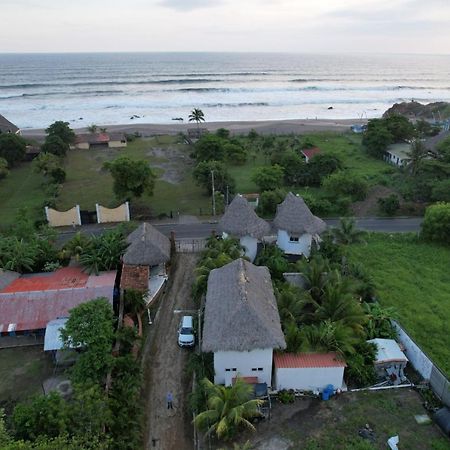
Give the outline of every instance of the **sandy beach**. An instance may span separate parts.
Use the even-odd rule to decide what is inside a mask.
[[[329,131],[341,132],[348,131],[352,124],[364,124],[368,120],[352,119],[293,119],[291,120],[240,121],[212,122],[201,123],[201,127],[213,132],[220,128],[225,128],[236,134],[244,134],[253,129],[260,134],[287,134],[294,133],[298,134],[307,133]],[[139,133],[144,137],[148,137],[156,135],[172,135],[182,132],[186,132],[188,128],[196,128],[196,123],[182,123],[176,122],[168,124],[142,124],[142,123],[119,125],[102,125],[99,121],[98,127],[104,127],[111,132]],[[45,135],[45,129],[23,129],[22,133],[24,137],[39,139]],[[78,133],[87,132],[87,128],[78,128],[74,130]]]

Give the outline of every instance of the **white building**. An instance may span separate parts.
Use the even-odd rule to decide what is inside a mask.
[[[260,383],[267,383],[268,387],[272,385],[272,373],[273,349],[284,349],[286,345],[281,325],[269,271],[266,267],[258,267],[242,259],[238,259],[218,269],[212,270],[209,276],[206,299],[202,347],[202,352],[214,352],[214,383],[229,386],[235,377],[250,377]]]
[[[320,242],[320,234],[326,229],[326,224],[319,218],[313,215],[304,201],[301,197],[290,192],[282,203],[277,208],[277,212],[274,221],[277,231],[277,246],[287,254],[296,255],[302,255],[309,257],[313,241]]]
[[[276,390],[290,389],[320,392],[329,385],[333,385],[334,389],[341,389],[345,388],[343,379],[346,363],[335,353],[278,353],[274,355],[275,381]]]
[[[407,143],[396,143],[398,144],[393,144],[388,147],[385,152],[384,156],[384,160],[389,163],[397,166],[402,167],[406,165],[409,160],[408,154],[409,154],[411,148],[411,144]]]
[[[377,349],[376,359],[374,363],[375,370],[378,376],[382,378],[386,377],[390,377],[393,382],[397,383],[405,379],[404,370],[407,364],[408,360],[396,341],[392,339],[387,339],[377,338],[366,341],[376,345]]]
[[[258,242],[261,242],[264,236],[268,234],[270,230],[270,225],[265,221],[257,216],[253,208],[244,197],[238,194],[233,200],[227,208],[218,225],[218,229],[222,234],[224,238],[231,236],[239,239],[241,244],[245,250],[245,254],[252,262],[256,258]]]

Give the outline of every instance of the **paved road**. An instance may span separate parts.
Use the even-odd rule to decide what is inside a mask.
[[[422,222],[422,218],[418,217],[392,218],[381,218],[373,217],[371,218],[361,218],[356,220],[357,226],[361,229],[369,231],[387,232],[391,233],[404,232],[416,232],[420,231],[420,226]],[[173,230],[177,239],[196,239],[208,237],[217,229],[217,223],[192,223],[188,224],[168,223],[152,223],[156,228],[168,237]],[[82,233],[99,235],[107,228],[102,225],[84,225],[81,229]],[[65,230],[60,232],[59,241],[62,244],[71,238],[78,229],[76,231],[72,230]],[[331,227],[339,225],[339,219],[325,219],[325,222]]]

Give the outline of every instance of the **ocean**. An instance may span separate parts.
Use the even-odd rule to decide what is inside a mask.
[[[170,123],[176,118],[183,118],[185,122],[191,110],[195,107],[202,109],[207,121],[294,119],[318,118],[323,119],[365,118],[378,117],[395,102],[415,100],[421,102],[450,101],[450,55],[350,55],[207,53],[92,53],[88,54],[0,54],[0,113],[22,128],[44,128],[57,119],[68,121],[75,128],[91,124]]]

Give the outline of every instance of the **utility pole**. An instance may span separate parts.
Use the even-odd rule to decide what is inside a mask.
[[[214,170],[211,170],[212,182],[212,198],[213,216],[217,215],[216,214],[216,210],[215,197],[215,193],[214,176]]]
[[[227,207],[229,203],[229,187],[227,183],[226,188],[226,204],[225,206]]]

